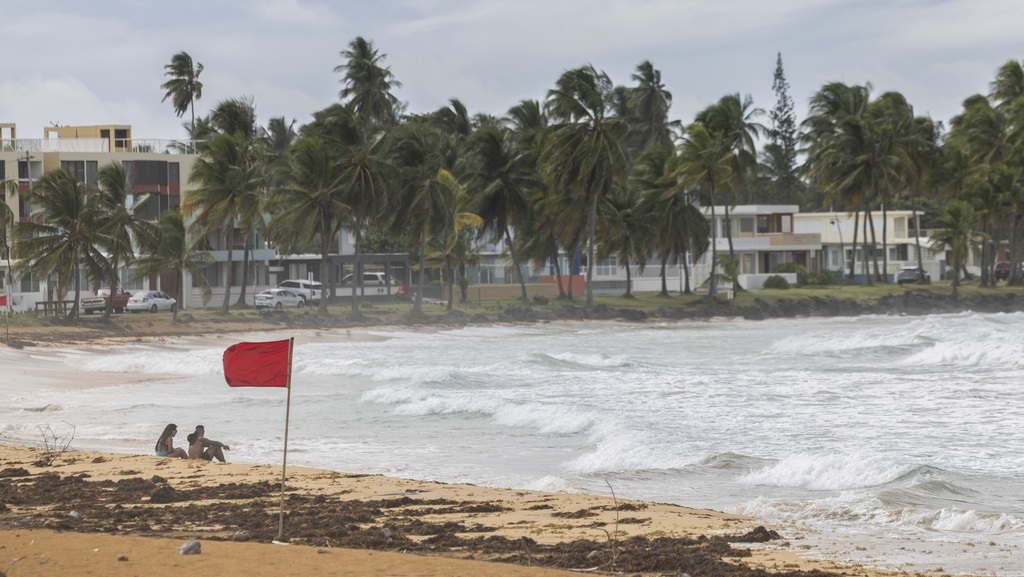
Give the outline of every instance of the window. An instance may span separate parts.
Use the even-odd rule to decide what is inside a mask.
[[[0,271],[0,290],[2,290],[6,288],[6,271]]]
[[[6,178],[6,162],[4,161],[0,161],[0,180],[5,180]]]
[[[895,218],[894,221],[894,229],[893,233],[895,237],[900,238],[905,238],[907,235],[907,218]]]
[[[19,180],[29,180],[29,167],[28,162],[23,160],[18,160],[18,176]]]
[[[792,233],[792,216],[787,214],[781,216],[781,232],[785,234]]]
[[[769,219],[767,215],[757,215],[757,233],[761,234],[765,234],[770,232],[769,225]]]
[[[20,284],[20,292],[26,293],[40,292],[40,283],[39,279],[35,273],[30,272],[22,276]]]
[[[127,269],[120,269],[120,284],[122,289],[130,292],[132,291],[141,290],[143,287],[142,279],[138,279],[132,280],[131,277],[135,270]]]
[[[618,269],[616,256],[610,256],[597,262],[597,267],[594,273],[599,276],[612,276],[616,274]]]
[[[739,226],[741,234],[754,232],[754,219],[748,218],[739,219]]]

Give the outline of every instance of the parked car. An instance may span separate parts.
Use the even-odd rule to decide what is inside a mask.
[[[127,310],[133,313],[148,311],[155,314],[159,311],[169,311],[174,312],[176,309],[176,300],[165,293],[161,291],[143,291],[136,293],[129,298],[126,306]]]
[[[290,290],[278,288],[274,288],[265,290],[257,294],[254,301],[256,308],[269,308],[282,309],[287,307],[302,308],[305,306],[305,300],[301,297]]]
[[[277,288],[288,289],[300,297],[308,304],[319,304],[323,293],[322,283],[318,281],[312,281],[304,279],[289,279],[279,283]]]
[[[362,286],[383,286],[387,284],[387,278],[385,273],[381,272],[364,272],[362,275]],[[347,287],[354,286],[355,277],[354,274],[348,274],[342,280],[342,286]]]
[[[919,274],[920,269],[916,267],[903,267],[897,272],[896,279],[897,284],[913,283],[918,282],[920,277]],[[926,272],[923,274],[925,282],[931,282],[931,276]]]
[[[1012,269],[1011,263],[1006,261],[997,262],[993,270],[993,277],[996,281],[1009,279]]]
[[[106,310],[110,292],[110,288],[100,288],[94,296],[83,297],[80,302],[81,309],[84,314],[91,314],[94,312],[103,312]],[[120,289],[113,297],[114,312],[119,313],[123,313],[131,294]]]

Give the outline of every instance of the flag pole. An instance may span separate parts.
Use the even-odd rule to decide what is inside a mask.
[[[290,404],[292,373],[292,360],[294,341],[294,337],[289,338],[288,360],[287,383],[286,417],[285,424],[284,445],[282,469],[279,523],[279,531],[276,540],[282,541],[284,532],[284,522],[283,518],[284,514],[285,488],[287,455],[288,435],[290,408]]]

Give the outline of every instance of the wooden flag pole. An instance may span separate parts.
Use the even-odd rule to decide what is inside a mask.
[[[292,372],[292,359],[294,343],[294,337],[290,337],[289,342],[287,384],[286,419],[285,424],[284,445],[282,469],[279,522],[279,531],[276,540],[282,541],[284,533],[284,522],[283,518],[284,514],[285,489],[288,437]]]

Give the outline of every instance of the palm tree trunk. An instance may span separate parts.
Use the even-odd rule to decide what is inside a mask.
[[[684,279],[684,294],[691,294],[692,292],[691,287],[690,270],[686,263],[686,259],[684,255],[683,261],[681,265],[683,269]]]
[[[183,271],[179,268],[175,274],[175,289],[179,306],[175,306],[172,311],[172,323],[177,323],[178,311],[184,304],[185,299],[182,292],[183,288]]]
[[[918,269],[918,281],[923,283],[925,279],[923,268],[923,255],[920,242],[921,233],[920,226],[920,218],[917,213],[916,204],[916,194],[911,199],[911,208],[913,212],[915,229],[915,241],[917,253]]]
[[[592,277],[596,262],[594,261],[595,251],[594,245],[596,236],[595,236],[597,212],[597,195],[593,193],[588,219],[588,267],[586,283],[586,306],[593,306]]]
[[[353,277],[355,282],[352,283],[351,312],[354,317],[360,314],[360,310],[358,302],[357,287],[362,285],[361,281],[362,275],[360,268],[361,244],[361,227],[358,223],[355,228],[356,237],[356,241],[354,249],[354,255],[355,261]]]
[[[661,290],[658,296],[662,296],[666,297],[669,296],[667,288],[667,255],[663,255],[662,254],[660,264]]]
[[[711,258],[711,271],[709,291],[709,298],[714,299],[717,294],[718,287],[717,280],[717,228],[714,201],[714,183],[710,182],[710,196],[711,200],[710,204],[711,212],[711,247],[712,251]]]
[[[449,288],[449,292],[447,306],[447,310],[450,311],[453,309],[454,295],[455,284],[454,279],[454,271],[451,265],[450,257],[446,254],[445,259],[445,269],[447,272]]]
[[[884,203],[882,206],[883,222],[882,241],[883,249],[883,256],[882,254],[883,264],[882,269],[885,273],[884,282],[888,283],[888,261],[887,238],[887,210]]]
[[[850,271],[849,275],[850,279],[854,279],[856,275],[857,251],[857,244],[859,228],[860,211],[858,206],[854,211],[855,219],[853,230],[853,237],[851,246],[852,256],[850,263]]]
[[[870,211],[866,211],[865,222],[868,226],[869,225],[873,247],[872,252],[872,260],[874,271],[875,280],[878,282],[882,282],[878,260],[878,253],[876,232],[873,220]],[[884,252],[885,248],[883,245],[882,249]]]
[[[242,279],[240,285],[240,292],[238,300],[236,302],[237,305],[247,305],[245,298],[247,290],[249,269],[250,243],[250,236],[248,231],[243,238],[243,252],[242,275]]]
[[[114,304],[114,298],[117,293],[117,290],[119,286],[119,270],[117,264],[118,259],[112,254],[112,259],[114,262],[112,268],[112,274],[109,288],[110,292],[102,318],[105,320],[109,320],[113,312]]]
[[[75,278],[74,276],[75,296],[71,311],[68,312],[68,320],[76,321],[78,317],[81,289],[79,280],[81,267],[78,251],[76,250],[74,255],[75,259],[74,270]]]
[[[422,312],[422,308],[424,285],[425,263],[425,252],[427,240],[427,231],[428,223],[424,220],[420,246],[420,262],[418,284],[418,289],[414,303],[414,312],[418,313]]]
[[[560,259],[558,253],[558,245],[556,241],[555,246],[555,254],[553,260],[555,270],[556,282],[558,286],[559,298],[566,298],[565,288],[563,287],[562,278],[563,277],[560,264]]]
[[[226,234],[227,248],[227,255],[225,283],[225,291],[222,309],[225,314],[229,311],[230,301],[230,294],[233,281],[233,224],[229,224]]]
[[[630,268],[629,259],[627,258],[625,263],[626,275],[626,284],[627,282],[626,291],[624,296],[628,298],[632,298],[633,296],[631,290],[632,281],[631,278],[631,272]]]
[[[730,208],[728,203],[725,206],[725,222],[726,234],[728,242],[730,260],[735,260],[735,254],[731,226]],[[742,290],[738,278],[738,273],[733,279],[733,291],[734,295]]]
[[[506,223],[505,232],[506,243],[508,244],[510,255],[519,277],[521,288],[521,298],[523,302],[528,302],[528,296],[525,284],[525,278],[522,271],[522,268],[518,260],[516,252],[514,248],[509,228]]]

